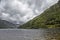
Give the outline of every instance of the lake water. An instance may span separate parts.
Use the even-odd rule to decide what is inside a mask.
[[[0,29],[0,40],[60,40],[60,29]]]

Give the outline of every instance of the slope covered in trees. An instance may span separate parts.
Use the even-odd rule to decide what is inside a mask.
[[[28,22],[20,26],[19,28],[24,28],[31,29],[35,28],[33,29],[44,28],[59,28],[60,26],[60,0],[59,2],[48,9],[43,13],[40,15],[36,17],[32,20],[31,20]]]

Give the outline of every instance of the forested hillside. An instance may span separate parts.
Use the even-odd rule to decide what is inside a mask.
[[[59,28],[60,26],[60,0],[59,2],[51,7],[45,11],[40,15],[36,17],[28,22],[20,26],[19,28],[22,28],[33,29],[46,28]]]

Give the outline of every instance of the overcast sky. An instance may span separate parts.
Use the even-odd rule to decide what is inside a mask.
[[[39,15],[45,10],[52,5],[58,2],[58,0],[0,0],[0,19],[9,21],[10,22],[17,24],[21,24],[25,23],[30,20]]]

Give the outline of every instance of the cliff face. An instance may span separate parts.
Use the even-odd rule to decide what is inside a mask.
[[[59,1],[59,2],[48,9],[40,15],[36,17],[32,20],[31,20],[25,24],[20,26],[19,28],[35,28],[33,29],[42,28],[59,28],[60,26],[60,0]]]

